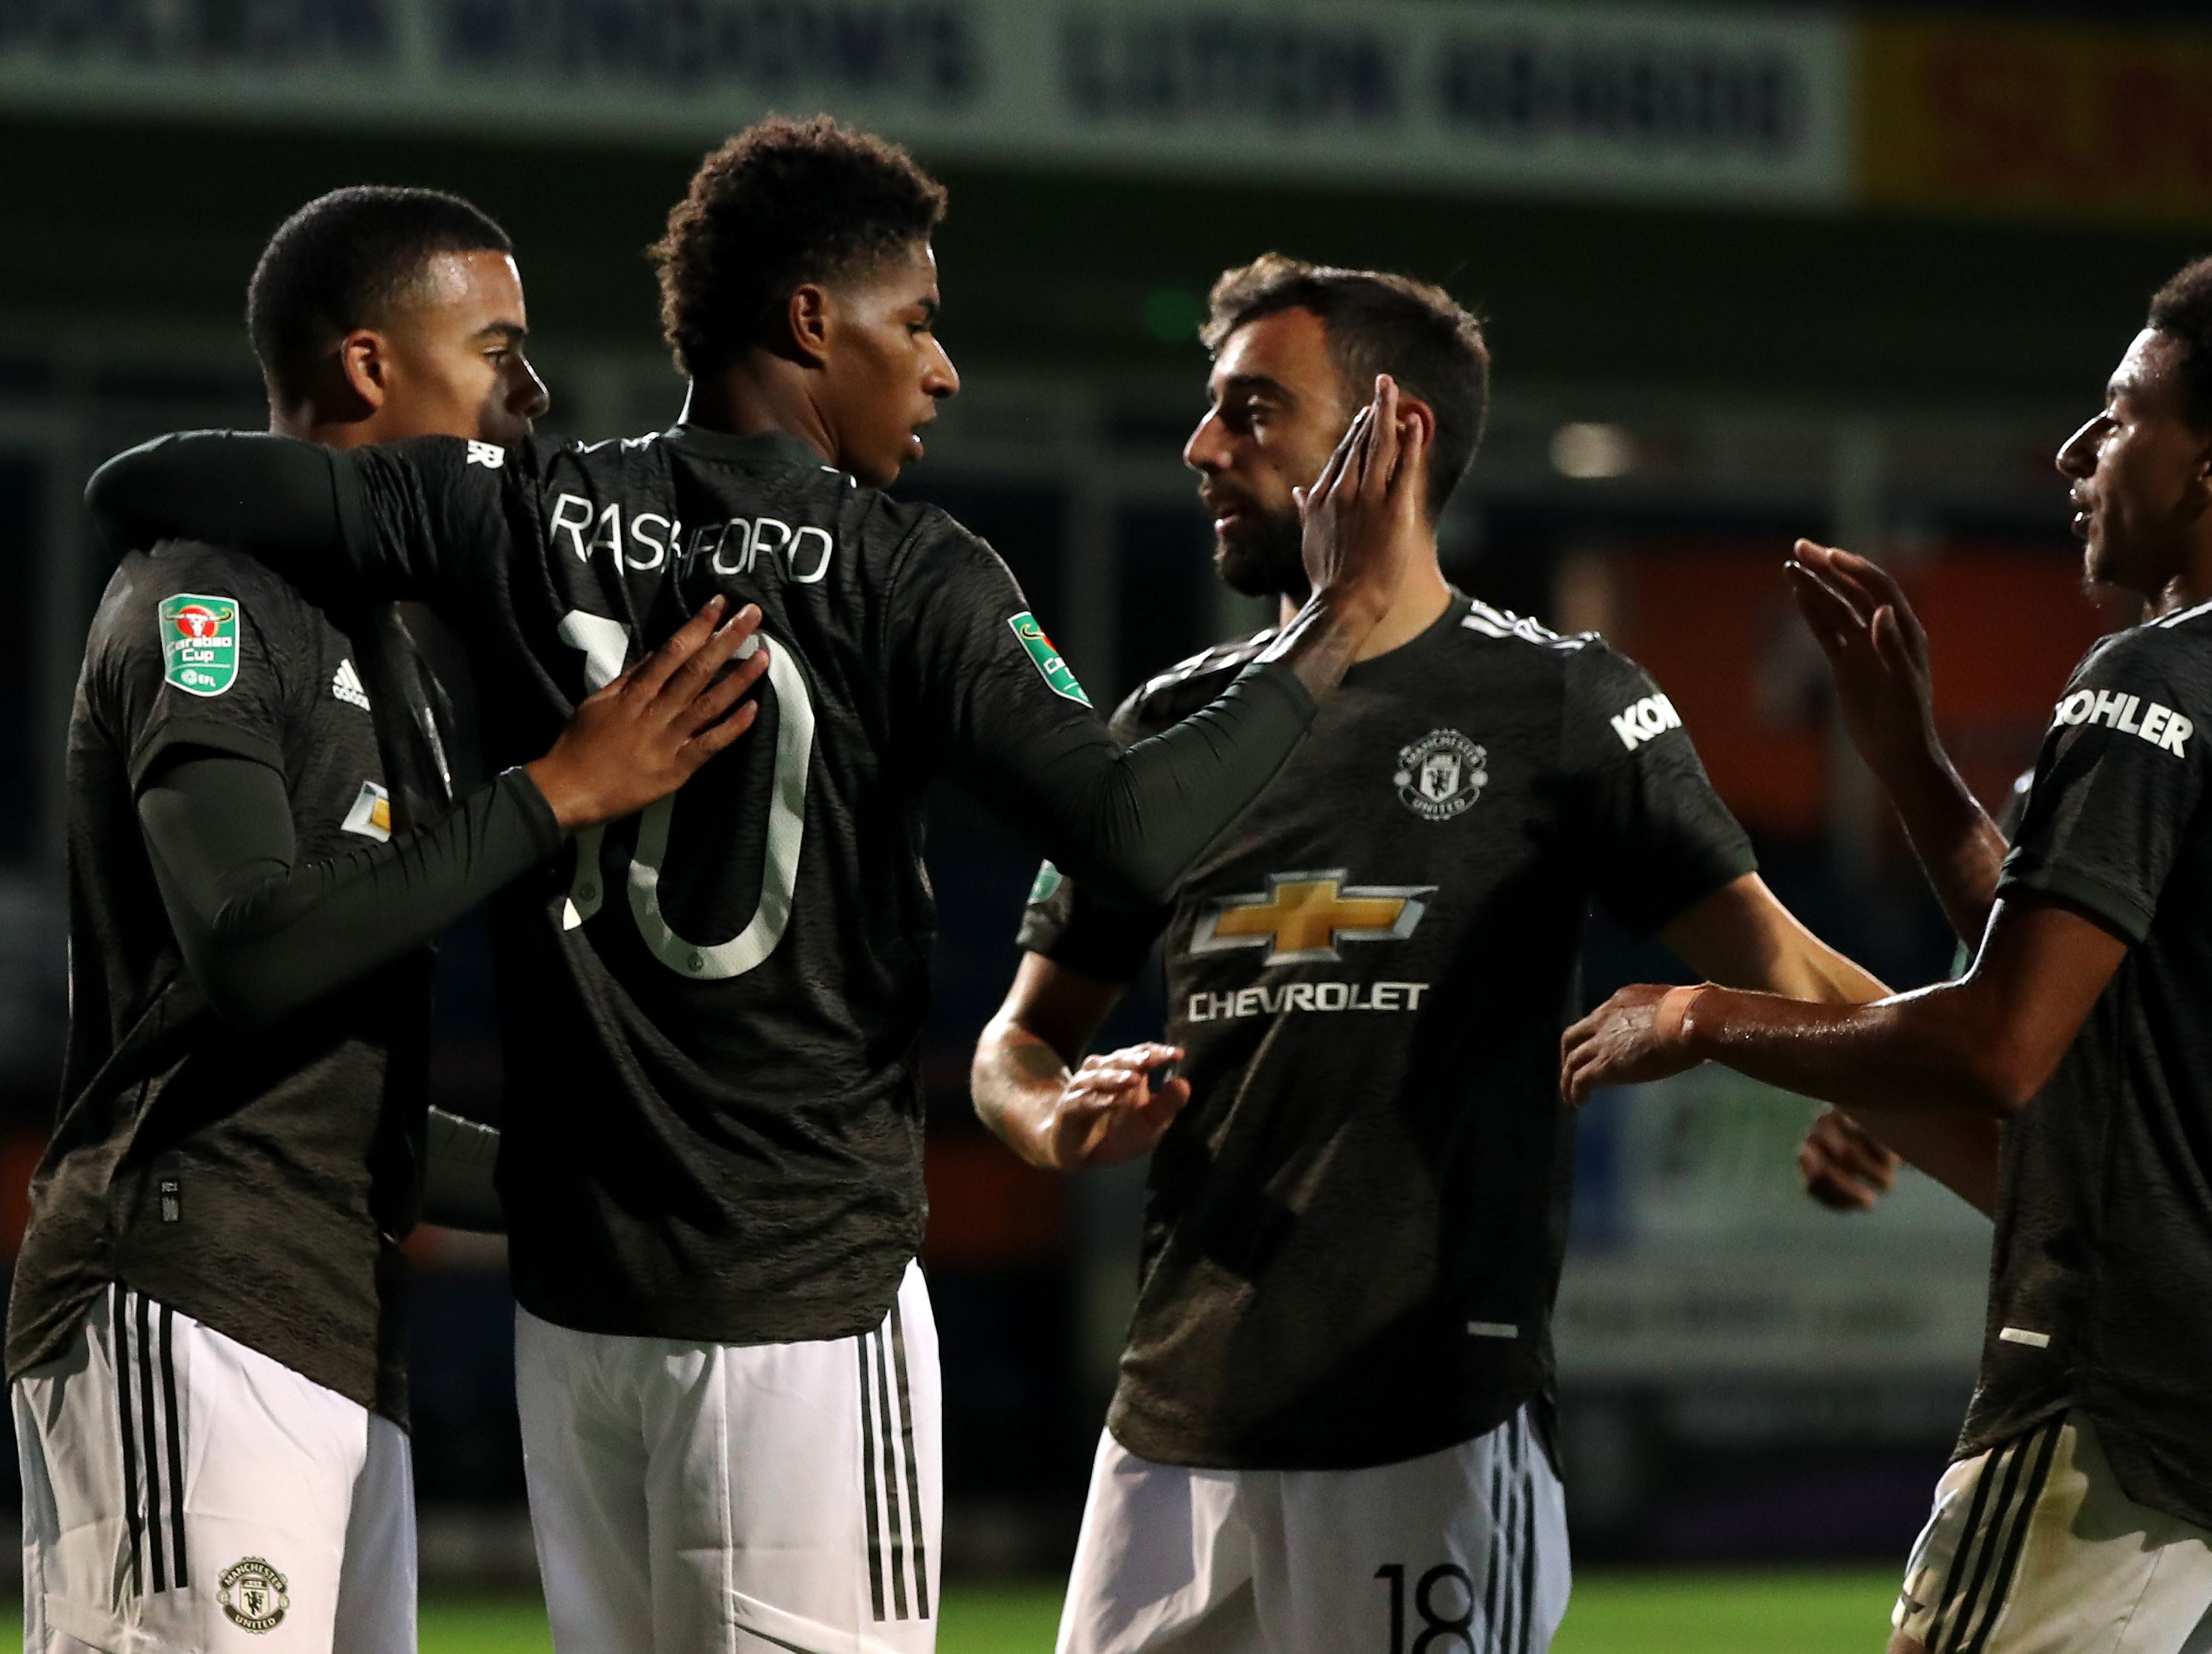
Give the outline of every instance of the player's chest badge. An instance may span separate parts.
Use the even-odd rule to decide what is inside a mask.
[[[1486,749],[1457,730],[1439,727],[1400,750],[1394,781],[1401,800],[1414,813],[1433,822],[1457,818],[1476,802],[1487,782]]]
[[[289,1607],[288,1580],[263,1558],[252,1556],[243,1558],[223,1572],[219,1580],[218,1601],[228,1618],[248,1633],[268,1633],[282,1621]]]

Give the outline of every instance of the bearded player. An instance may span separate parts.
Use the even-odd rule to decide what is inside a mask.
[[[1553,1438],[1549,1315],[1559,1277],[1571,1171],[1571,1125],[1556,1101],[1556,1033],[1573,1014],[1581,931],[1593,897],[1631,931],[1659,935],[1701,972],[1808,998],[1870,999],[1881,985],[1814,939],[1776,903],[1659,686],[1593,634],[1565,638],[1454,591],[1437,568],[1433,523],[1474,457],[1486,412],[1488,352],[1476,320],[1436,287],[1270,256],[1224,275],[1212,293],[1210,409],[1184,450],[1215,524],[1222,577],[1293,612],[1304,596],[1297,508],[1377,372],[1391,375],[1426,430],[1422,530],[1407,581],[1302,748],[1237,829],[1209,848],[1171,905],[1117,906],[1081,879],[1044,870],[1020,933],[1028,956],[975,1057],[974,1096],[983,1121],[1033,1164],[1073,1170],[1152,1152],[1139,1297],[1094,1472],[1058,1645],[1063,1654],[1178,1651],[1541,1650],[1565,1612],[1570,1574]],[[1146,684],[1115,715],[1116,733],[1136,740],[1219,692],[1273,632],[1206,652]],[[1167,1042],[1084,1059],[1085,1045],[1164,933],[1169,994]]]
[[[2108,385],[2105,407],[2060,448],[2090,581],[2142,597],[2150,617],[2093,646],[2057,702],[2014,840],[2008,845],[1962,787],[1935,739],[1906,609],[1870,564],[1804,547],[1797,581],[1832,660],[1864,669],[1854,733],[1887,786],[1954,925],[1981,939],[1972,969],[1960,981],[1851,1010],[1795,1006],[1718,987],[1626,988],[1565,1037],[1562,1085],[1575,1102],[1595,1085],[1656,1077],[1708,1060],[1844,1106],[1875,1093],[1928,1114],[2005,1121],[1990,1299],[1979,1383],[1894,1611],[1892,1654],[2003,1654],[2082,1650],[2182,1654],[2212,1636],[2211,1345],[2201,1305],[2212,1270],[2212,1063],[2202,998],[2212,970],[2212,815],[2206,804],[2212,688],[2212,259],[2191,265],[2162,288]]]

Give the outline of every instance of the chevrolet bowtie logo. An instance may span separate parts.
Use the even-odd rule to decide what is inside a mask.
[[[1266,894],[1222,897],[1208,904],[1197,923],[1190,951],[1196,954],[1246,947],[1267,947],[1266,964],[1340,959],[1338,946],[1345,942],[1403,939],[1413,932],[1436,886],[1363,887],[1345,885],[1346,869],[1270,874]]]

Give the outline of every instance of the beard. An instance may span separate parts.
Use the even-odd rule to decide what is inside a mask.
[[[1303,530],[1299,515],[1293,510],[1250,520],[1235,537],[1218,536],[1214,556],[1216,570],[1226,584],[1241,594],[1251,597],[1285,597],[1302,604],[1310,593],[1302,554]]]

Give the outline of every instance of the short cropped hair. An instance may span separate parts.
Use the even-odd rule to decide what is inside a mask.
[[[308,203],[280,225],[263,252],[249,283],[246,320],[265,380],[281,400],[295,404],[312,394],[323,359],[337,340],[356,327],[379,325],[421,277],[428,262],[440,254],[483,251],[512,253],[508,234],[486,214],[459,197],[427,189],[362,185],[339,189]]]
[[[781,343],[777,325],[792,293],[804,283],[833,283],[863,273],[930,236],[945,213],[947,193],[902,147],[822,116],[803,123],[772,116],[746,129],[707,156],[669,216],[665,234],[648,250],[660,279],[662,331],[680,369],[695,377],[725,368],[753,345]]]
[[[1441,288],[1392,273],[1316,265],[1270,252],[1246,265],[1224,271],[1209,295],[1210,316],[1200,333],[1206,348],[1217,353],[1237,329],[1264,316],[1293,308],[1308,310],[1322,321],[1349,402],[1355,406],[1370,400],[1375,376],[1386,373],[1433,410],[1437,423],[1430,455],[1429,515],[1438,514],[1474,458],[1486,420],[1490,356],[1479,320]]]
[[[2212,257],[2192,261],[2160,288],[2150,301],[2147,326],[2175,339],[2185,348],[2179,366],[2184,417],[2193,429],[2212,431]]]

